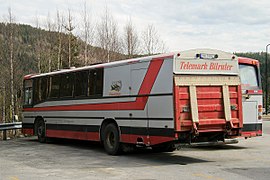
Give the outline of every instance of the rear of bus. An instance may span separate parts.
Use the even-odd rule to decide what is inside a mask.
[[[261,83],[260,74],[259,61],[257,60],[243,57],[239,57],[238,62],[239,60],[239,67],[240,71],[242,92],[243,96],[242,100],[243,104],[243,125],[242,136],[247,138],[248,137],[262,136],[262,114],[263,108],[262,104],[263,100],[263,93]]]
[[[194,50],[184,51],[178,54],[174,61],[174,87],[175,125],[176,135],[181,142],[198,144],[207,142],[208,143],[223,142],[227,139],[233,139],[241,135],[242,121],[242,99],[239,73],[237,57],[235,55],[221,51],[208,49],[200,49],[198,50]]]

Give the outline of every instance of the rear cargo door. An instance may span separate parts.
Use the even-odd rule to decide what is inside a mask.
[[[177,131],[186,131],[191,130],[192,126],[196,123],[198,127],[198,132],[224,131],[226,124],[232,122],[236,127],[240,126],[240,117],[239,106],[241,106],[241,100],[238,95],[240,90],[239,91],[238,85],[240,84],[240,80],[238,76],[220,76],[216,75],[208,76],[182,75],[179,75],[175,77],[176,92],[175,90],[176,111]]]

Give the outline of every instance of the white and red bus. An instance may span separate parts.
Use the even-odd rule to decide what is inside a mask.
[[[240,57],[238,58],[239,64],[240,74],[242,86],[243,104],[243,123],[242,136],[244,137],[248,137],[261,136],[262,134],[262,120],[263,104],[262,106],[263,100],[263,93],[262,89],[260,72],[259,61],[254,59],[244,57]]]
[[[120,152],[125,144],[150,147],[164,151],[170,151],[175,149],[175,144],[182,143],[192,143],[224,141],[224,138],[235,138],[241,134],[242,122],[242,96],[241,92],[238,59],[235,55],[221,51],[206,49],[199,49],[175,53],[152,56],[89,66],[34,75],[26,75],[24,79],[23,133],[37,135],[40,142],[44,142],[51,137],[98,141],[102,142],[107,153],[114,155]]]

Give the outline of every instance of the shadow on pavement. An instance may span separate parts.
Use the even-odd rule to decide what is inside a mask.
[[[48,145],[58,146],[53,149],[57,149],[63,153],[67,153],[71,150],[73,152],[67,156],[76,156],[81,157],[82,155],[85,159],[89,158],[92,162],[97,160],[105,162],[98,164],[98,166],[105,167],[131,167],[152,166],[156,166],[173,164],[184,165],[198,163],[205,163],[210,161],[197,158],[179,155],[173,152],[169,153],[158,153],[154,152],[150,149],[136,149],[122,154],[117,156],[113,156],[107,155],[103,148],[103,146],[98,142],[85,141],[65,139],[51,139],[48,143],[44,144],[38,142],[36,138],[32,138],[30,139],[26,140],[38,145],[43,145],[45,149],[47,144]],[[61,147],[67,147],[64,152]],[[75,148],[76,154],[73,153]],[[47,147],[49,151],[50,148]]]
[[[194,147],[194,149],[209,150],[213,151],[226,150],[237,150],[248,149],[248,147],[245,147],[237,145],[218,145],[214,146],[204,146],[192,147],[192,150]]]

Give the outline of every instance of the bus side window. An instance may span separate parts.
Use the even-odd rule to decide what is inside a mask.
[[[50,77],[50,90],[49,97],[52,98],[57,98],[59,97],[60,83],[60,77],[59,75],[55,75],[55,76]]]
[[[43,101],[47,99],[48,93],[48,78],[46,77],[41,77],[41,88],[40,86],[41,94],[41,101]]]
[[[24,105],[31,105],[32,103],[32,88],[27,88],[25,89],[24,100]]]
[[[96,83],[96,95],[101,96],[102,96],[103,90],[103,69],[99,69],[97,70]]]
[[[47,99],[47,93],[48,81],[47,77],[41,77],[39,78],[35,78],[34,81],[34,104],[37,104]]]
[[[33,80],[34,84],[33,93],[34,91],[33,96],[34,94],[33,100],[34,104],[36,104],[40,102],[41,100],[41,96],[40,89],[41,83],[40,78],[36,78]]]
[[[103,69],[99,68],[101,69],[98,69],[90,70],[89,77],[89,96],[102,96],[103,88]]]
[[[24,106],[27,106],[32,105],[32,80],[26,80],[24,83]]]
[[[82,72],[78,72],[76,73],[75,84],[75,97],[78,97],[87,96],[88,80],[88,71],[80,71]]]
[[[74,75],[73,73],[69,73],[67,74],[62,74],[61,77],[61,81],[60,85],[61,83],[60,92],[60,97],[71,97],[73,96],[74,82]]]

